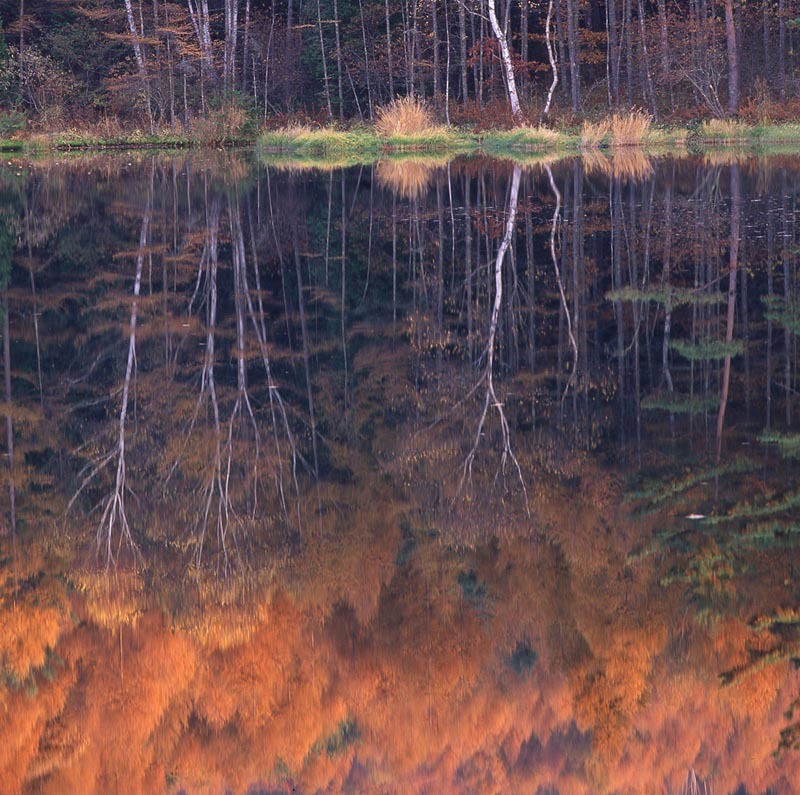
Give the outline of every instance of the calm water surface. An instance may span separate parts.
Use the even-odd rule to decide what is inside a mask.
[[[800,331],[800,159],[653,160],[632,154],[547,163],[423,159],[319,170],[222,154],[5,163],[0,169],[0,328],[3,340],[0,502],[0,790],[5,793],[266,792],[441,793],[679,793],[691,780],[713,793],[792,793],[799,787],[800,583],[795,555],[800,527],[798,335]]]

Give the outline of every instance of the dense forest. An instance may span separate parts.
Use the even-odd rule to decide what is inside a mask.
[[[780,120],[796,115],[798,87],[795,64],[798,12],[792,0],[646,2],[642,0],[305,0],[84,0],[0,0],[0,135],[27,124],[46,129],[110,120],[151,129],[187,126],[211,119],[234,128],[263,122],[373,120],[377,108],[398,96],[414,95],[426,100],[443,122],[493,124],[556,117],[566,121],[637,106],[659,120],[734,115],[754,120]]]

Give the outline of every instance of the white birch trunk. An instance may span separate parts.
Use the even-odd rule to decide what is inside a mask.
[[[546,20],[545,33],[546,43],[549,61],[553,72],[553,80],[549,89],[545,106],[543,111],[542,116],[547,116],[551,105],[553,95],[558,83],[558,70],[550,34],[554,3],[553,0],[549,0],[548,12]]]
[[[524,120],[518,95],[507,37],[499,24],[496,11],[496,0],[488,0],[489,19],[495,36],[500,46],[501,60],[505,75],[512,115],[516,124],[523,124]]]

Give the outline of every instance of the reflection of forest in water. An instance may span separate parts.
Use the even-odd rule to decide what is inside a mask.
[[[678,792],[692,769],[716,792],[789,792],[800,777],[792,703],[800,694],[794,660],[800,656],[794,553],[800,495],[796,474],[798,286],[797,160],[649,160],[633,156],[525,164],[433,159],[312,172],[297,165],[259,167],[231,155],[214,158],[96,159],[8,166],[1,171],[0,268],[3,335],[2,654],[0,780],[23,792],[268,790],[383,792]]]

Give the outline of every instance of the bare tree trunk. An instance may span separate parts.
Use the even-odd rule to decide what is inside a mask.
[[[389,0],[385,0],[385,18],[386,32],[387,54],[387,67],[388,73],[389,95],[390,102],[395,98],[394,80],[393,71],[392,44],[390,19]]]
[[[412,18],[412,25],[410,47],[409,71],[410,79],[410,93],[413,94],[416,88],[415,82],[416,68],[416,62],[418,54],[418,3],[414,2]]]
[[[662,84],[669,87],[670,109],[673,113],[675,109],[674,94],[669,61],[669,49],[668,30],[666,10],[666,0],[658,0],[658,9],[661,38],[661,54]]]
[[[546,101],[542,115],[543,117],[548,114],[551,104],[553,95],[559,79],[557,66],[551,40],[551,25],[553,13],[554,0],[549,0],[547,17],[545,27],[545,37],[548,57],[553,73],[553,79],[549,89]]]
[[[618,102],[618,73],[619,63],[617,55],[618,46],[617,41],[616,12],[616,5],[615,0],[607,0],[605,9],[606,45],[606,72],[608,103],[610,109],[616,109]]]
[[[200,49],[201,56],[200,63],[200,77],[201,107],[204,114],[206,109],[205,96],[205,88],[206,80],[209,75],[216,80],[216,72],[214,67],[213,50],[211,39],[210,18],[207,0],[186,0],[191,20]]]
[[[438,27],[437,0],[431,0],[432,45],[433,49],[433,91],[434,103],[438,104],[440,92],[440,43]]]
[[[329,122],[333,120],[333,115],[330,91],[327,63],[324,40],[322,29],[321,7],[320,0],[317,0],[317,16],[320,45],[321,58],[323,71],[323,88]]]
[[[523,76],[521,80],[521,93],[527,98],[529,98],[529,89],[527,75],[527,69],[529,45],[529,5],[528,0],[519,0],[520,14],[520,55],[523,66]]]
[[[476,78],[478,106],[481,109],[483,105],[484,89],[484,50],[485,28],[485,17],[483,13],[479,13],[479,57],[476,62],[477,77]],[[484,0],[481,0],[481,10],[482,12]],[[474,13],[471,18],[474,20]],[[474,38],[474,30],[473,32],[473,40]]]
[[[624,15],[621,40],[625,43],[626,61],[627,105],[630,109],[633,103],[633,38],[631,33],[632,23],[632,15],[631,0],[623,0],[623,11]]]
[[[736,29],[733,8],[733,0],[723,0],[725,16],[726,41],[728,64],[728,113],[733,116],[738,115],[739,107],[739,69],[738,50],[736,38]]]
[[[339,19],[338,4],[338,0],[333,0],[334,18],[335,43],[336,47],[337,76],[337,80],[339,107],[338,110],[340,120],[343,120],[344,114],[342,60]]]
[[[367,46],[366,31],[364,17],[363,4],[362,0],[359,0],[359,7],[365,67],[365,76],[367,88],[368,102],[368,110],[370,121],[374,121],[374,110],[372,86],[370,74],[370,67]]]
[[[151,133],[154,133],[154,118],[153,116],[149,80],[146,63],[140,40],[143,34],[138,28],[134,16],[131,0],[124,0],[129,31],[132,39],[132,44],[137,65],[137,68],[145,96],[146,106]]]
[[[462,104],[468,101],[468,85],[467,76],[468,72],[467,61],[467,45],[466,14],[463,2],[457,2],[458,12],[459,40],[461,95],[461,100]]]
[[[19,15],[18,19],[19,27],[19,44],[18,42],[19,70],[18,78],[19,86],[19,93],[22,98],[24,89],[24,62],[25,58],[24,47],[24,32],[25,26],[24,17],[25,11],[24,4],[24,0],[20,0],[19,7]]]
[[[785,0],[778,0],[778,23],[779,27],[778,36],[778,71],[779,99],[784,102],[786,93],[786,27]]]
[[[450,30],[447,0],[444,0],[445,39],[446,47],[445,78],[445,116],[447,125],[450,126],[451,122],[450,113],[450,87],[451,65],[451,51]]]
[[[579,68],[580,54],[580,47],[578,37],[578,9],[574,7],[575,0],[566,0],[567,18],[567,35],[569,56],[571,99],[573,112],[578,113],[581,105],[580,86],[580,72]]]
[[[275,7],[273,3],[273,13],[270,25],[270,29],[267,40],[266,55],[264,62],[264,99],[263,116],[265,123],[267,118],[268,112],[269,102],[268,98],[269,94],[269,74],[271,59],[271,45],[276,21],[275,14]]]
[[[654,90],[646,38],[645,19],[644,5],[643,0],[639,0],[639,12],[640,34],[642,49],[642,55],[643,67],[645,74],[646,86],[650,97],[652,114],[656,121],[658,120],[658,110],[655,91]]]
[[[235,85],[235,78],[236,56],[238,37],[238,22],[239,0],[225,0],[225,31],[223,77],[223,81],[226,93],[231,93]]]
[[[402,5],[402,17],[401,24],[403,47],[404,62],[405,90],[407,95],[413,95],[412,53],[412,42],[411,37],[408,33],[409,29],[409,21],[410,17],[408,0],[403,0]]]
[[[250,22],[251,0],[246,0],[245,11],[244,35],[242,65],[242,75],[241,90],[242,94],[246,94],[247,88],[247,74],[250,38]]]
[[[505,32],[501,28],[498,21],[496,10],[496,0],[488,0],[489,20],[499,45],[512,114],[516,124],[523,124],[524,120],[517,91],[511,56]]]
[[[166,36],[166,45],[170,109],[170,125],[174,128],[176,124],[175,95],[175,90],[174,69],[172,51],[172,44],[173,34],[167,31]],[[168,28],[170,24],[169,15],[169,5],[165,3],[165,21]]]

